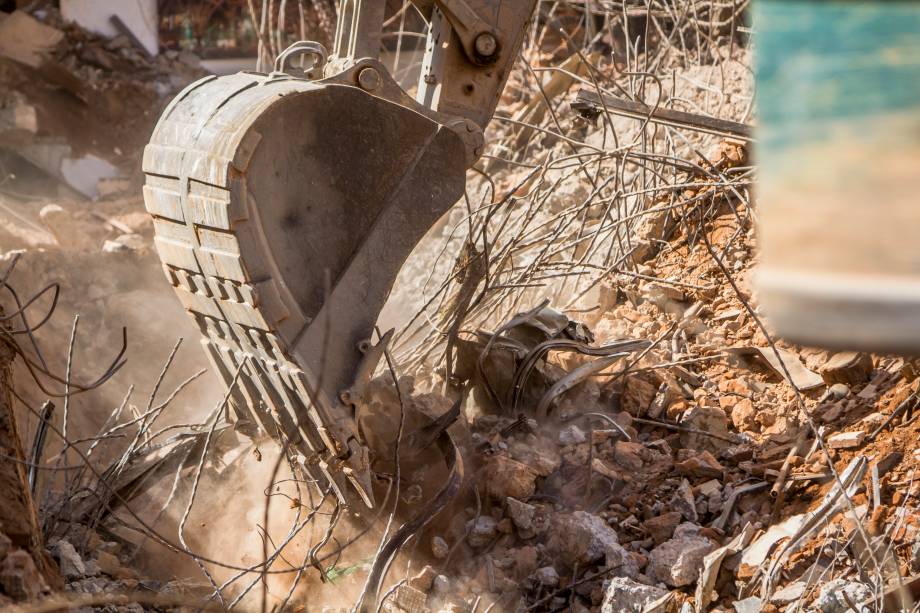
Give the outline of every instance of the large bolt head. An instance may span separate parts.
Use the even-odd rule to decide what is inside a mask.
[[[490,58],[497,52],[498,46],[498,42],[495,36],[491,33],[487,32],[483,32],[478,35],[475,40],[475,50],[477,54],[483,58]]]
[[[373,91],[380,87],[381,83],[381,79],[380,75],[376,69],[372,67],[364,67],[358,74],[358,83],[363,90],[368,91]]]

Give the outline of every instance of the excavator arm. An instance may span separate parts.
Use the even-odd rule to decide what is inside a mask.
[[[528,21],[536,4],[536,0],[517,0],[502,2],[491,0],[414,0],[413,4],[428,21],[426,50],[417,90],[416,101],[427,109],[460,119],[468,119],[482,129],[489,123],[514,62],[520,50]],[[344,0],[341,5],[333,57],[325,76],[335,76],[365,58],[377,59],[380,47],[385,4],[384,0]]]
[[[156,245],[167,278],[202,333],[204,349],[230,392],[230,404],[240,430],[273,437],[293,451],[309,476],[330,487],[353,512],[375,507],[367,432],[362,431],[363,392],[384,352],[390,333],[373,343],[374,324],[401,266],[422,236],[464,194],[465,172],[483,154],[483,130],[490,120],[520,46],[536,0],[418,0],[416,7],[429,21],[423,69],[414,98],[401,88],[379,59],[385,0],[342,0],[333,52],[314,42],[297,42],[278,56],[273,71],[204,78],[182,91],[162,114],[144,154],[145,203],[154,220]],[[306,69],[292,67],[301,56]]]

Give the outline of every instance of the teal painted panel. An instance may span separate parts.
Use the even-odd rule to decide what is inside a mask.
[[[833,139],[841,120],[862,120],[891,113],[920,113],[920,1],[858,1],[758,0],[754,12],[758,115],[760,126],[761,156],[802,142]],[[920,139],[920,133],[893,135],[904,138]],[[880,136],[868,134],[864,137],[874,141]]]

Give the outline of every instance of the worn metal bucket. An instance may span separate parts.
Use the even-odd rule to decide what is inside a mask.
[[[761,265],[756,286],[767,317],[783,337],[802,343],[829,347],[920,354],[920,110],[920,2],[878,1],[761,0],[756,7],[759,132],[758,139]]]
[[[144,153],[145,203],[154,220],[155,244],[170,283],[205,337],[204,348],[227,386],[238,423],[290,442],[301,455],[306,469],[319,483],[331,485],[340,499],[353,509],[374,504],[367,440],[353,397],[373,372],[383,346],[370,344],[375,322],[400,267],[421,237],[464,192],[464,148],[456,134],[415,111],[370,95],[356,87],[333,83],[316,83],[279,74],[241,73],[224,77],[208,77],[191,85],[165,110]]]

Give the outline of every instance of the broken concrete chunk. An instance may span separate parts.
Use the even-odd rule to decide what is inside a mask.
[[[675,528],[673,538],[678,539],[685,537],[700,535],[703,529],[700,525],[692,522],[683,522]]]
[[[422,592],[428,593],[427,592],[431,591],[437,572],[430,566],[426,565],[413,577],[409,581],[410,586]]]
[[[700,477],[721,478],[723,474],[724,468],[709,451],[703,451],[702,452],[676,464],[675,467],[680,474],[693,477]]]
[[[432,590],[432,594],[440,596],[446,594],[449,590],[450,584],[449,580],[445,575],[441,574],[436,576],[433,583]]]
[[[682,517],[691,522],[697,522],[699,519],[694,499],[692,488],[687,480],[683,479],[680,485],[675,492],[671,499],[669,504],[670,508],[682,515]]]
[[[60,247],[70,250],[89,249],[93,247],[93,241],[86,223],[77,219],[67,210],[56,204],[47,204],[39,211],[39,217],[43,224],[53,236]]]
[[[138,234],[130,233],[132,234],[123,234],[118,236],[114,241],[121,244],[132,250],[142,249],[146,244],[144,238]]]
[[[122,194],[127,194],[132,189],[132,184],[130,178],[120,177],[106,177],[101,179],[97,182],[96,193],[99,198],[107,198]]]
[[[825,385],[823,378],[817,373],[806,368],[797,355],[781,348],[761,347],[749,346],[747,347],[733,347],[729,351],[744,356],[756,356],[762,360],[777,374],[796,386],[799,390],[808,390]]]
[[[108,2],[97,0],[61,0],[59,4],[62,18],[67,21],[71,21],[90,31],[109,39],[106,43],[106,48],[132,54],[138,53],[148,58],[155,56],[160,52],[157,23],[157,2]],[[181,60],[183,54],[191,52],[183,51],[178,53],[173,57]]]
[[[837,420],[844,412],[844,405],[839,402],[837,402],[827,405],[820,405],[817,410],[821,410],[820,417],[821,421],[825,423],[831,423]]]
[[[118,169],[107,160],[93,154],[85,154],[80,157],[69,155],[64,156],[60,161],[60,165],[56,173],[54,168],[44,169],[54,176],[60,178],[68,185],[85,196],[91,198],[96,198],[98,185],[102,179],[115,177],[119,175]]]
[[[844,384],[852,386],[864,383],[868,381],[874,366],[871,356],[865,353],[848,351],[835,354],[820,368],[819,372],[823,379],[828,385],[837,384]]]
[[[95,45],[88,45],[81,48],[79,54],[80,60],[86,63],[108,71],[112,71],[116,69],[112,56],[100,47]]]
[[[614,459],[617,464],[630,471],[640,471],[643,467],[644,463],[642,457],[644,450],[643,444],[623,441],[616,441],[614,448]]]
[[[535,488],[535,481],[538,475],[537,471],[526,464],[519,462],[501,454],[496,454],[486,458],[480,473],[480,481],[484,484],[487,494],[498,500],[503,500],[509,497],[520,499],[526,499],[533,495]]]
[[[753,456],[753,448],[748,444],[742,443],[727,447],[720,452],[719,457],[728,462],[735,463],[751,460]]]
[[[873,590],[865,584],[857,582],[849,582],[842,579],[834,579],[822,587],[817,598],[814,603],[814,608],[824,613],[846,613],[853,610],[848,602],[856,604],[862,603],[873,596]]]
[[[602,475],[616,482],[617,481],[625,480],[627,476],[620,473],[616,468],[609,466],[598,458],[595,457],[592,461],[591,468],[597,474]]]
[[[567,514],[559,514],[554,518],[552,533],[547,547],[570,569],[577,565],[582,568],[604,558],[609,550],[620,547],[617,534],[604,520],[597,516],[583,511],[577,511]]]
[[[687,297],[676,287],[664,283],[653,282],[645,284],[642,290],[642,294],[643,300],[654,305],[663,312],[678,316],[679,317],[683,315],[686,308],[685,302]]]
[[[743,432],[752,430],[756,425],[756,411],[750,399],[744,398],[735,403],[731,410],[731,416],[732,422],[736,429]]]
[[[6,57],[34,68],[40,67],[64,38],[63,32],[40,22],[24,11],[15,11],[0,22],[0,56]]]
[[[651,241],[642,239],[636,240],[635,238],[632,242],[632,250],[629,256],[633,263],[639,264],[649,260],[657,253],[659,246]]]
[[[564,428],[559,432],[558,439],[559,444],[563,446],[574,445],[584,443],[587,439],[586,434],[577,425],[573,424]]]
[[[110,240],[106,240],[101,248],[104,253],[128,253],[132,251],[132,249],[126,245],[122,243],[116,241]]]
[[[722,511],[724,504],[720,492],[716,492],[706,497],[706,504],[708,512],[713,515],[719,515]]]
[[[561,458],[555,451],[548,449],[536,449],[532,448],[529,453],[521,457],[521,460],[527,464],[530,468],[536,472],[538,476],[547,477],[557,470],[561,464]]]
[[[679,288],[674,285],[668,283],[652,281],[645,284],[643,290],[646,295],[647,299],[657,303],[662,298],[675,301],[686,301],[686,296]]]
[[[920,571],[920,538],[916,538],[911,545],[909,564],[910,571],[915,573]]]
[[[890,375],[888,372],[883,370],[877,373],[875,377],[857,394],[857,398],[865,400],[874,400],[879,393],[879,389],[886,381]]]
[[[671,511],[649,519],[642,524],[657,546],[668,540],[673,536],[675,528],[680,524],[682,517],[682,513],[675,511]]]
[[[655,398],[658,392],[658,386],[654,385],[638,375],[632,375],[625,378],[622,400],[622,409],[633,415],[643,415],[647,413]]]
[[[786,605],[800,600],[804,593],[807,586],[805,582],[801,581],[796,581],[773,593],[769,602],[779,605]]]
[[[509,553],[513,562],[515,576],[520,580],[526,579],[537,569],[539,554],[537,548],[532,546],[526,546],[510,551]]]
[[[548,566],[537,569],[533,574],[532,578],[535,583],[545,587],[555,587],[559,584],[560,578],[558,573],[553,566]]]
[[[44,579],[37,569],[31,556],[26,551],[19,549],[8,554],[0,565],[0,583],[6,595],[18,600],[30,600],[38,598],[42,593],[48,591],[48,587]]]
[[[623,433],[618,429],[594,429],[591,434],[592,444],[596,445],[605,443],[612,440],[614,442],[623,438]]]
[[[839,400],[845,398],[850,394],[850,388],[847,384],[837,383],[829,387],[827,391],[828,398],[835,400]]]
[[[862,445],[866,435],[866,431],[854,431],[852,432],[845,432],[832,435],[827,440],[828,446],[832,449],[845,449],[856,448]]]
[[[124,569],[119,559],[113,554],[103,551],[98,551],[95,563],[99,571],[112,577],[119,577]]]
[[[642,556],[630,552],[620,545],[616,545],[608,548],[605,558],[606,566],[610,569],[614,569],[615,576],[625,576],[633,578],[637,577],[639,573],[638,558]]]
[[[683,536],[678,538],[674,538],[658,546],[650,552],[648,566],[645,572],[653,578],[663,582],[672,587],[681,587],[690,585],[696,581],[706,555],[717,548],[708,538],[701,536]]]
[[[532,530],[534,517],[536,510],[534,506],[520,501],[508,496],[506,500],[508,514],[514,524],[519,530],[528,531]]]
[[[86,570],[84,562],[71,543],[64,538],[55,542],[50,548],[53,555],[58,561],[62,575],[67,579],[76,579],[86,575]]]
[[[902,460],[904,456],[902,452],[898,451],[891,451],[878,459],[875,464],[879,475],[881,477],[898,465]]]
[[[22,138],[27,142],[38,130],[39,126],[37,110],[22,93],[13,91],[4,98],[0,96],[0,136],[5,132],[4,139]],[[9,140],[6,142],[19,142]]]
[[[761,535],[741,553],[739,577],[748,578],[752,575],[753,571],[764,562],[776,543],[785,538],[790,537],[800,530],[806,518],[806,514],[800,514],[788,518],[781,523],[772,525],[765,533]]]
[[[874,430],[885,422],[886,416],[879,412],[875,412],[868,415],[859,420],[858,424],[871,430]]]
[[[632,611],[642,611],[646,606],[669,594],[668,590],[643,584],[626,577],[614,577],[609,583],[604,593],[604,598],[601,608],[601,613],[618,613]]]
[[[758,597],[755,596],[739,600],[733,603],[733,607],[736,613],[761,613],[763,606],[763,601]]]
[[[706,450],[716,453],[732,444],[729,441],[707,435],[707,433],[725,437],[729,437],[728,418],[720,408],[704,406],[695,406],[686,413],[681,421],[681,425],[703,432],[682,432],[680,436],[681,444],[686,448],[701,451]]]
[[[743,398],[750,398],[752,394],[752,389],[746,379],[727,378],[729,379],[722,379],[718,384],[718,388],[721,393]]]
[[[704,496],[708,497],[715,494],[721,494],[722,484],[720,480],[716,479],[712,479],[702,484],[697,487],[698,492]]]
[[[498,523],[493,517],[486,515],[481,516],[467,523],[467,527],[468,533],[467,540],[470,545],[475,548],[481,548],[490,544],[498,535]]]
[[[431,550],[432,554],[436,559],[443,560],[448,556],[450,550],[446,541],[441,536],[433,536],[431,540]]]
[[[749,523],[729,543],[713,551],[705,556],[694,596],[696,611],[708,611],[721,571],[723,563],[726,559],[742,551],[749,543],[755,531],[753,525]]]
[[[914,359],[906,360],[898,373],[908,382],[912,382],[920,376],[920,360]]]

